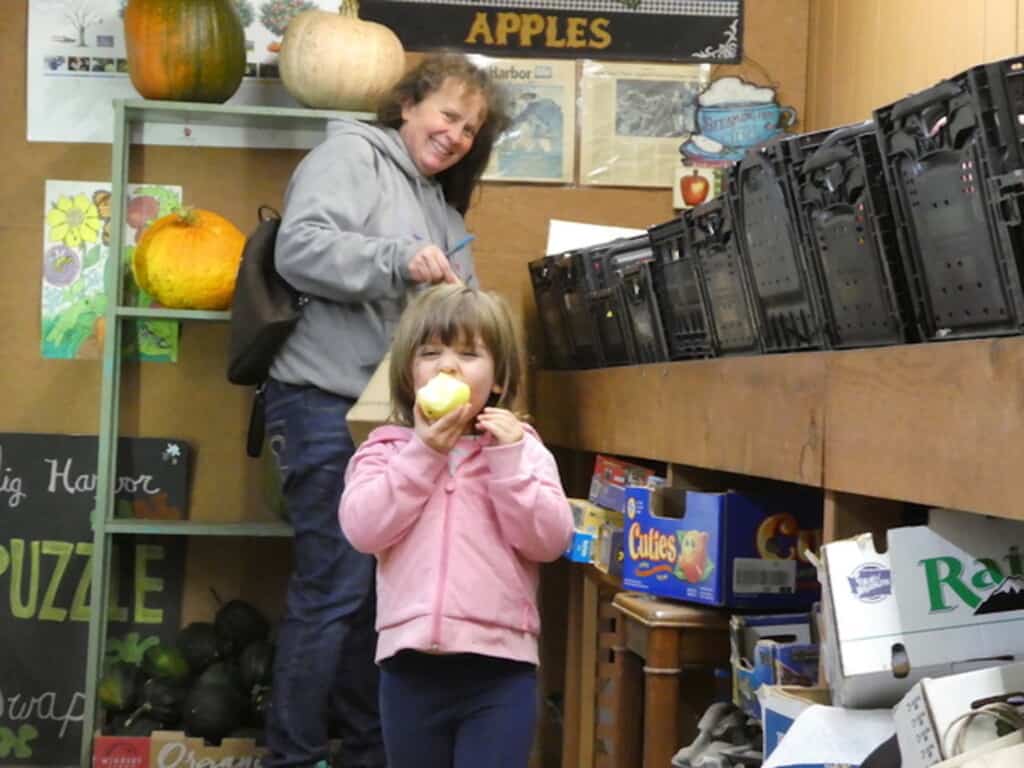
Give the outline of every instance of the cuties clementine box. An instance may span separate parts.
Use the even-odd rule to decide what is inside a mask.
[[[796,488],[770,495],[752,495],[736,492],[706,492],[680,489],[631,486],[626,489],[623,588],[700,604],[738,609],[766,609],[795,610],[809,607],[821,596],[816,571],[805,553],[818,551],[822,525],[822,499],[820,491]]]

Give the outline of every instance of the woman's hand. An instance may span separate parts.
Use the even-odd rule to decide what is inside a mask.
[[[521,422],[512,412],[499,408],[487,407],[482,410],[477,417],[477,425],[480,430],[491,434],[495,439],[497,443],[503,445],[515,443],[523,438],[523,430]]]
[[[436,245],[431,244],[423,247],[413,256],[408,265],[410,274],[414,282],[431,284],[444,283],[460,283],[461,281],[452,269],[448,259],[444,252]]]
[[[461,436],[465,434],[468,425],[472,418],[469,405],[465,404],[432,422],[428,420],[417,403],[414,408],[414,430],[422,442],[437,452],[447,454],[456,444]]]

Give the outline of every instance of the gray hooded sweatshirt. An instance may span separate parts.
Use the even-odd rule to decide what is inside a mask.
[[[407,265],[418,250],[431,242],[446,252],[466,235],[463,217],[445,202],[440,184],[419,172],[397,130],[345,119],[331,120],[326,139],[306,155],[292,176],[285,195],[283,216],[276,243],[275,263],[280,274],[309,299],[294,330],[276,356],[270,371],[271,378],[297,385],[311,385],[343,396],[358,398],[386,351],[409,292],[414,288]],[[451,258],[452,268],[468,286],[477,287],[470,249],[465,248]]]

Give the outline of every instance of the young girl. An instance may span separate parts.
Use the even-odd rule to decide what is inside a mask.
[[[573,523],[554,460],[535,433],[509,410],[520,388],[520,358],[508,309],[497,296],[458,285],[442,285],[421,293],[402,315],[392,347],[390,375],[395,424],[375,429],[350,462],[339,512],[343,532],[356,549],[377,555],[378,639],[376,658],[381,667],[381,719],[389,768],[523,768],[527,765],[535,723],[539,562],[555,560],[568,544]],[[455,377],[470,388],[469,402],[430,423],[416,403],[416,391],[441,371]]]

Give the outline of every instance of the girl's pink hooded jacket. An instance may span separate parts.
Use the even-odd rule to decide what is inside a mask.
[[[461,439],[453,455],[461,456],[453,472],[448,457],[426,446],[409,427],[387,426],[374,430],[349,463],[338,517],[346,537],[357,550],[377,556],[377,662],[405,649],[442,653],[469,652],[538,664],[537,637],[540,627],[536,596],[539,582],[539,562],[555,560],[566,548],[572,533],[572,517],[553,458],[532,429],[524,426],[524,438],[512,445],[498,445],[490,435]]]

